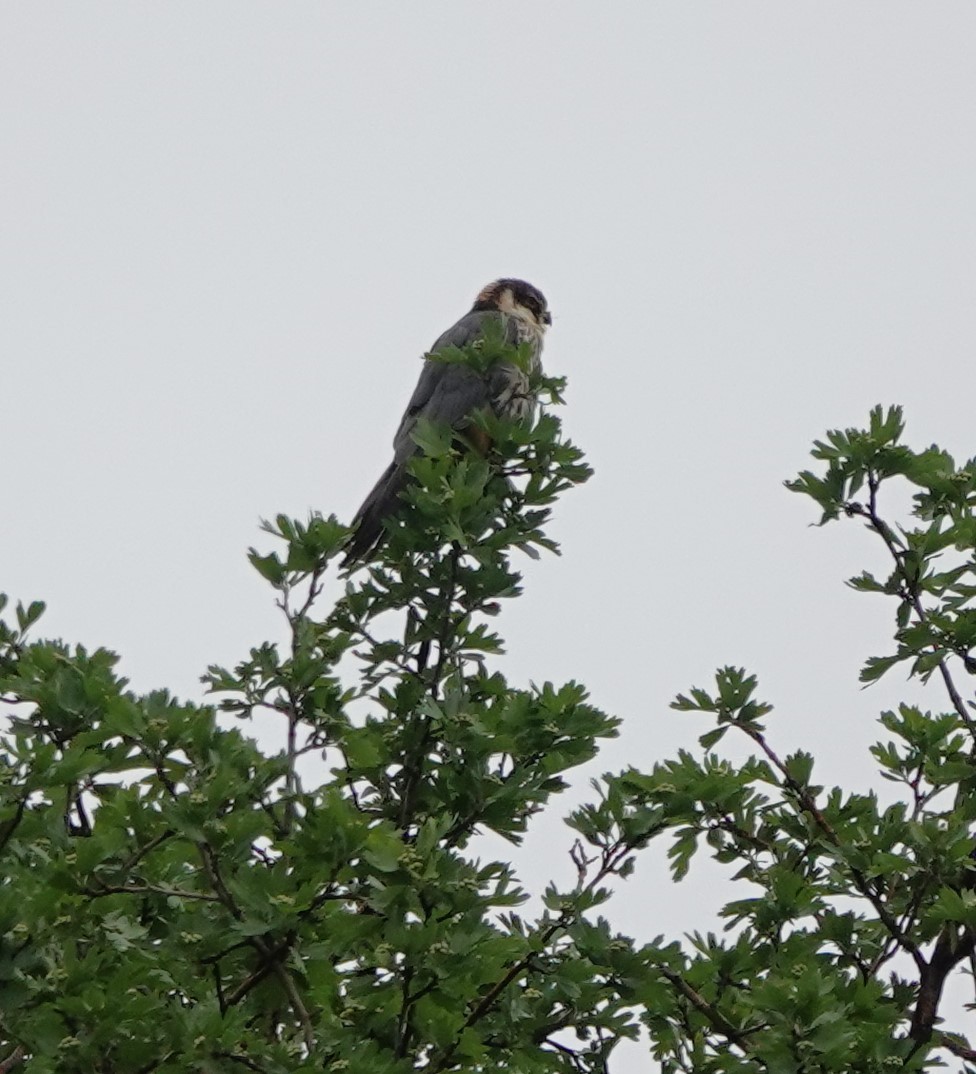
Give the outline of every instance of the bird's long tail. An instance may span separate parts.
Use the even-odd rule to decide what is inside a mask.
[[[406,483],[407,473],[407,463],[394,460],[381,476],[357,512],[352,522],[353,532],[347,543],[345,556],[341,564],[341,568],[347,568],[366,557],[379,542],[383,535],[383,522],[397,506],[400,494]]]

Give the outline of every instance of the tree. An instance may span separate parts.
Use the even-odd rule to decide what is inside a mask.
[[[543,531],[554,499],[589,473],[549,412],[531,430],[482,417],[496,447],[489,460],[465,451],[442,430],[423,428],[407,507],[364,572],[354,575],[333,608],[322,611],[322,580],[348,532],[333,517],[265,523],[281,550],[250,555],[286,616],[287,644],[259,644],[238,667],[207,672],[221,710],[126,691],[113,654],[29,639],[42,605],[19,606],[0,634],[0,694],[10,714],[0,779],[0,1070],[34,1074],[323,1071],[606,1071],[614,1044],[645,1026],[662,1069],[693,1071],[874,1071],[930,1069],[944,1049],[970,1059],[969,1043],[937,1025],[942,983],[973,956],[973,718],[953,676],[973,671],[974,474],[935,449],[916,454],[900,444],[901,413],[877,411],[868,430],[833,433],[814,450],[826,473],[803,473],[791,486],[819,502],[824,519],[861,519],[891,554],[891,576],[855,578],[855,588],[887,595],[896,603],[896,653],[867,662],[867,681],[902,661],[920,678],[938,677],[949,694],[948,711],[928,714],[906,706],[881,718],[892,739],[874,750],[883,774],[904,787],[904,801],[882,811],[875,797],[815,787],[810,754],[779,757],[764,728],[770,708],[755,699],[756,681],[740,669],[720,669],[713,692],[695,688],[674,707],[708,716],[700,751],[602,778],[596,801],[571,814],[577,881],[569,891],[549,886],[539,916],[518,914],[526,896],[508,862],[478,862],[475,835],[491,830],[515,842],[564,785],[566,771],[591,758],[618,723],[591,705],[579,684],[518,689],[496,668],[503,644],[490,625],[503,600],[520,594],[511,552],[553,547]],[[724,909],[727,935],[640,942],[616,934],[598,910],[652,838],[669,838],[673,873],[680,880],[702,843],[733,870],[744,893]],[[916,484],[918,526],[900,529],[881,518],[878,491],[897,477]],[[280,719],[282,750],[266,757],[235,723],[262,710]],[[445,358],[480,369],[518,353],[493,340]],[[725,734],[747,735],[757,755],[736,768],[714,751]],[[540,393],[558,403],[562,382],[541,379]],[[954,563],[937,570],[936,557],[954,550]]]

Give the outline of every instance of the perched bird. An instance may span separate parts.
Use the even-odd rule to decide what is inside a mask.
[[[533,412],[534,402],[526,373],[512,363],[496,363],[485,376],[466,365],[426,359],[419,380],[394,437],[394,458],[355,515],[343,565],[347,567],[366,556],[379,542],[383,534],[383,523],[397,505],[408,478],[407,466],[418,450],[412,435],[420,418],[465,433],[472,445],[484,454],[492,447],[483,431],[469,424],[472,414],[490,407],[497,416],[512,420],[527,420]],[[552,322],[545,297],[537,288],[519,279],[503,278],[486,285],[477,297],[471,310],[437,339],[428,353],[435,353],[449,347],[463,347],[481,338],[489,321],[501,323],[505,340],[513,344],[529,343],[531,347],[530,367],[533,372],[540,370],[544,332]]]

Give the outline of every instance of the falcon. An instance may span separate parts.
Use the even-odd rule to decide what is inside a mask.
[[[535,404],[527,373],[512,363],[498,362],[484,375],[466,365],[439,361],[427,356],[417,385],[393,438],[394,457],[355,515],[342,567],[347,567],[367,556],[383,538],[383,522],[395,510],[408,479],[408,464],[419,450],[412,435],[421,418],[465,435],[474,448],[485,454],[492,447],[486,434],[469,423],[473,414],[489,409],[502,419],[526,421],[532,417]],[[452,347],[462,348],[481,338],[490,322],[501,323],[504,339],[513,345],[530,344],[530,372],[539,372],[544,335],[552,320],[544,295],[535,287],[521,279],[503,278],[486,285],[478,295],[470,311],[437,339],[427,355]]]

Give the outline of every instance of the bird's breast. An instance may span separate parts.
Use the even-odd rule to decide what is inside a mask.
[[[534,416],[536,401],[530,387],[529,375],[516,365],[503,364],[500,368],[495,379],[492,403],[495,414],[507,420],[529,422]],[[518,344],[528,343],[531,347],[529,366],[533,374],[541,370],[541,355],[544,331],[541,327],[520,317],[514,317]]]
[[[529,421],[534,413],[535,399],[530,387],[529,377],[523,370],[515,366],[505,365],[499,371],[499,375],[495,386],[496,390],[492,401],[493,409],[498,416],[507,420],[522,421]]]

